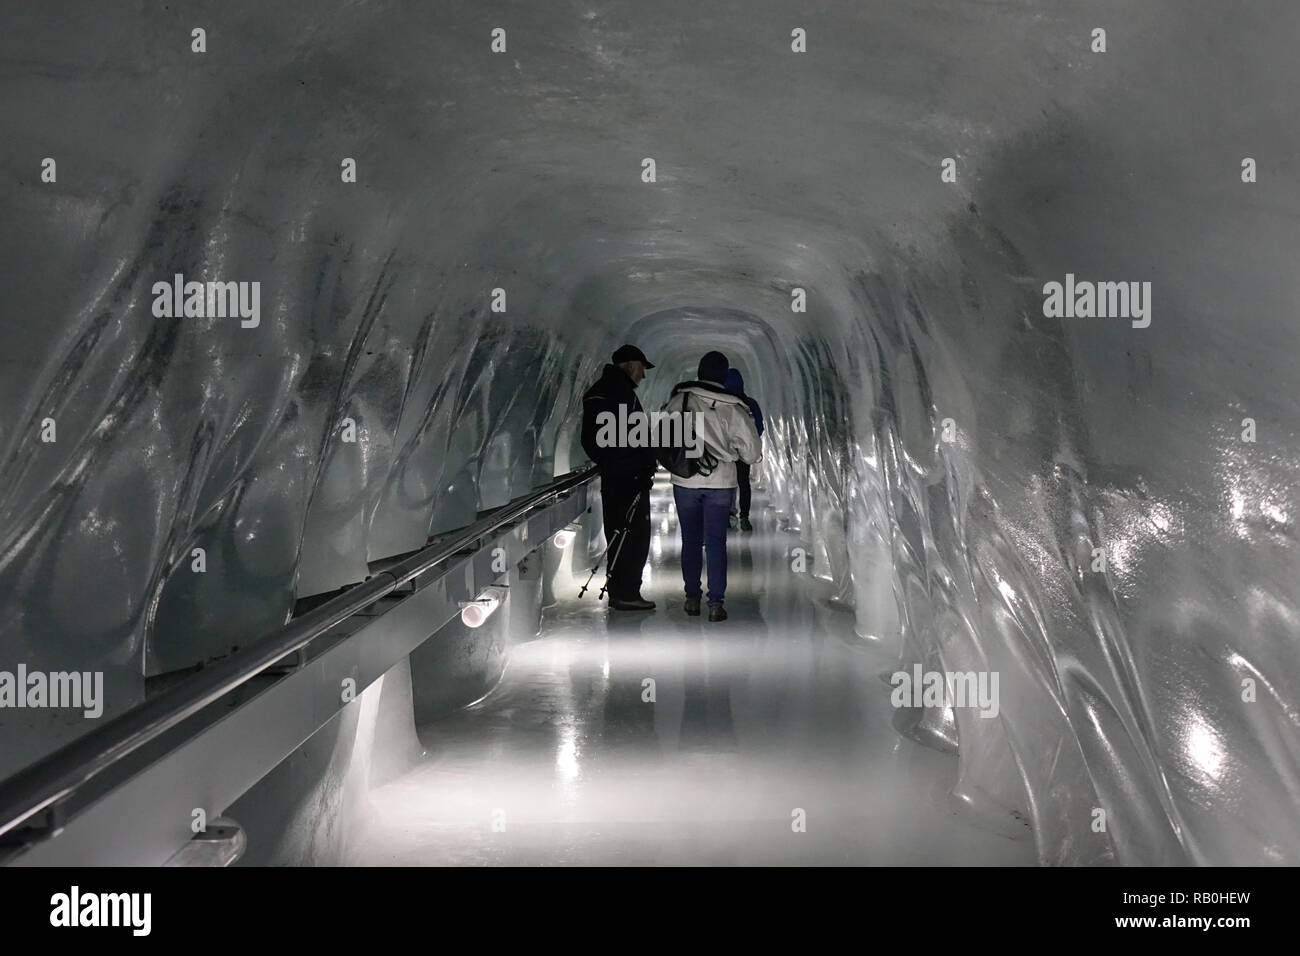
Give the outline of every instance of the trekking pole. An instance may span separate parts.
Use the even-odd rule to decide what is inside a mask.
[[[623,527],[619,528],[619,542],[614,549],[614,557],[604,565],[604,586],[598,595],[597,600],[604,597],[604,593],[610,589],[610,579],[614,577],[614,567],[619,561],[619,555],[623,553],[623,546],[628,539],[628,533],[632,527],[632,516],[637,509],[637,503],[641,501],[641,492],[637,492],[628,508],[628,514],[623,515]]]
[[[625,516],[624,526],[618,529],[614,536],[617,542],[616,547],[612,541],[608,544],[605,552],[591,572],[587,581],[580,590],[578,597],[583,597],[592,580],[602,564],[612,551],[613,556],[607,567],[605,584],[601,589],[598,595],[598,600],[603,599],[608,588],[609,580],[614,565],[617,561],[635,510],[639,502],[642,492],[638,492],[634,498]]]
[[[638,491],[633,500],[625,516],[625,522],[619,533],[617,546],[612,549],[613,553],[612,559],[606,564],[606,580],[598,596],[598,600],[603,599],[609,587],[613,571],[625,542],[632,518],[643,492]]]
[[[594,566],[590,573],[587,581],[580,589],[578,597],[581,598],[589,588],[591,581],[603,563],[608,552],[608,546],[606,552],[601,555],[596,566]],[[616,537],[620,534],[622,529],[620,530]]]

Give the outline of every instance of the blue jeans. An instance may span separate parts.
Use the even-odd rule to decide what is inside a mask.
[[[701,595],[702,550],[707,553],[708,579],[708,604],[723,604],[726,586],[727,564],[726,542],[729,516],[737,488],[686,488],[674,485],[674,495],[682,542],[682,569],[686,596],[698,599]]]

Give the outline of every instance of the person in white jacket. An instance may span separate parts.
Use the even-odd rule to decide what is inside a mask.
[[[700,615],[702,598],[701,575],[707,554],[709,621],[724,621],[727,616],[724,606],[727,565],[726,545],[728,522],[738,488],[736,461],[753,464],[761,460],[761,442],[755,424],[745,400],[727,390],[723,384],[730,364],[724,354],[712,350],[699,361],[698,380],[676,384],[664,410],[691,413],[697,438],[716,465],[708,472],[685,477],[671,476],[682,541],[682,568],[686,597],[684,609],[688,615]]]

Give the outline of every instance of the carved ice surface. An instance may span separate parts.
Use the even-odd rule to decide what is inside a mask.
[[[768,483],[789,524],[813,544],[812,567],[855,612],[861,637],[897,645],[900,669],[998,671],[1002,696],[996,720],[963,709],[899,720],[899,730],[959,750],[958,796],[973,807],[1026,812],[1044,863],[1300,863],[1300,632],[1295,527],[1300,439],[1297,295],[1300,130],[1293,120],[1300,10],[1291,0],[1242,4],[832,3],[807,12],[772,2],[480,6],[222,1],[163,8],[87,3],[9,5],[0,36],[4,367],[0,424],[0,668],[104,669],[109,717],[143,698],[144,679],[227,653],[286,621],[296,599],[361,581],[368,561],[407,551],[577,464],[576,401],[615,345],[633,340],[659,365],[646,387],[647,407],[709,347],[727,352],[765,406]],[[1149,328],[1122,319],[1044,318],[1042,285],[1065,278],[1151,283]],[[151,287],[180,273],[197,281],[260,282],[260,318],[154,318]],[[0,775],[88,728],[79,716],[8,710],[0,724]],[[808,53],[789,52],[792,27],[807,29]],[[489,51],[492,27],[508,29],[507,53]],[[1108,52],[1089,50],[1095,26],[1107,28]],[[1259,182],[1242,183],[1243,158],[1258,161]],[[190,52],[194,27],[207,29],[207,52]],[[940,182],[945,157],[956,158],[957,182]],[[807,312],[791,312],[793,289],[807,290]],[[356,159],[357,183],[341,181],[343,159]],[[655,158],[657,182],[641,181],[643,158]]]

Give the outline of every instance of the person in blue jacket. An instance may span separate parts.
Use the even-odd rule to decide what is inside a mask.
[[[737,477],[739,492],[739,527],[741,531],[750,532],[754,529],[749,519],[752,496],[750,477],[750,465],[737,461]],[[748,406],[755,423],[758,434],[761,438],[764,429],[762,413],[758,402],[753,398],[745,394],[742,374],[734,366],[728,370],[723,386],[730,392],[743,399]]]

